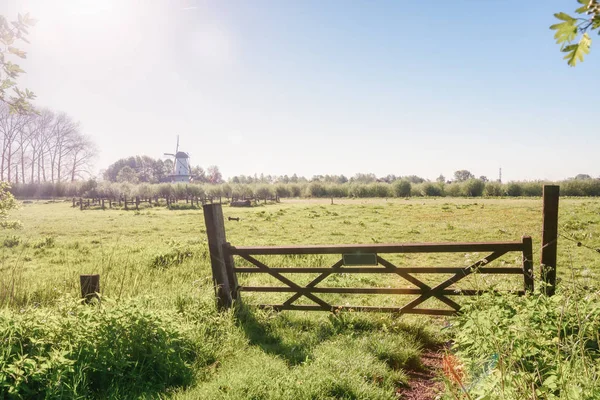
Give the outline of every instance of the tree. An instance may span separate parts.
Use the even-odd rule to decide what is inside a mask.
[[[576,0],[581,6],[574,11],[580,16],[574,17],[563,12],[553,14],[557,19],[563,21],[550,26],[550,29],[556,31],[554,37],[557,43],[561,45],[561,52],[565,53],[563,59],[567,60],[568,65],[574,67],[578,61],[582,62],[585,55],[589,54],[592,40],[588,32],[597,31],[600,35],[600,5],[597,0]]]
[[[7,103],[12,112],[19,112],[23,113],[29,111],[31,107],[29,101],[34,99],[35,95],[27,89],[23,90],[19,89],[16,82],[20,74],[24,72],[18,65],[9,60],[9,57],[26,58],[26,52],[14,46],[17,41],[23,41],[27,43],[28,28],[34,26],[36,21],[27,14],[24,15],[18,14],[17,20],[9,22],[4,16],[0,15],[0,57],[0,103]],[[7,93],[11,88],[14,94]]]
[[[474,179],[475,177],[470,171],[466,170],[459,170],[454,172],[454,180],[458,182],[462,182],[466,181],[470,179]]]
[[[209,182],[210,183],[214,184],[218,184],[223,183],[222,175],[219,170],[219,169],[216,165],[212,165],[207,168],[207,178]]]
[[[116,177],[117,182],[133,183],[134,184],[139,183],[139,179],[137,175],[135,170],[129,166],[125,166],[118,171],[117,178]]]
[[[441,183],[445,183],[446,181],[446,179],[443,174],[441,174],[437,177],[439,178],[436,178],[436,182]]]
[[[593,178],[590,175],[586,174],[578,174],[572,179],[579,180],[588,180]]]

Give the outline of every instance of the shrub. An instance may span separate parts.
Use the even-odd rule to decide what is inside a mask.
[[[5,238],[3,242],[3,246],[7,248],[10,248],[18,246],[21,242],[21,238],[20,237],[15,235],[11,235],[11,236]]]
[[[325,197],[327,196],[327,192],[325,186],[320,182],[311,182],[308,187],[307,190],[307,195],[310,197]]]
[[[411,184],[409,181],[405,180],[398,180],[393,183],[393,191],[396,197],[409,197],[411,194]]]
[[[522,188],[522,196],[538,197],[543,195],[543,183],[541,182],[521,182],[520,184]]]
[[[446,195],[452,197],[460,197],[463,193],[461,184],[459,183],[454,182],[445,186],[444,190]]]
[[[134,303],[110,304],[105,300],[102,308],[81,305],[71,301],[62,305],[60,309],[29,308],[17,314],[6,309],[0,311],[0,341],[3,345],[0,354],[0,398],[96,398],[110,397],[131,398],[138,394],[186,384],[192,380],[191,363],[194,359],[194,347],[184,331],[178,329],[174,319],[165,313],[147,310]]]
[[[600,354],[599,350],[600,314],[600,292],[596,289],[576,286],[571,288],[559,287],[556,295],[549,297],[539,293],[527,296],[501,295],[489,293],[469,301],[462,309],[461,315],[454,321],[453,330],[455,343],[454,350],[464,365],[469,376],[464,378],[463,386],[468,387],[470,399],[524,399],[528,398],[549,399],[600,399]],[[458,392],[462,389],[449,386],[449,390]]]
[[[507,185],[506,190],[507,195],[513,197],[517,197],[522,195],[522,188],[520,184],[515,182],[512,182]]]
[[[422,195],[425,196],[443,196],[443,192],[442,188],[439,184],[435,184],[430,182],[427,182],[422,185],[421,191],[422,189]]]
[[[470,179],[463,183],[463,189],[465,196],[472,197],[478,197],[482,196],[485,187],[485,183],[481,180],[477,179]]]
[[[501,183],[497,182],[486,182],[484,192],[485,196],[494,197],[499,197],[504,195],[504,191],[502,186]]]

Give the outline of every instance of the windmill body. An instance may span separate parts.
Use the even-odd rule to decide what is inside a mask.
[[[168,176],[171,182],[191,182],[191,172],[189,160],[189,154],[185,152],[179,151],[179,137],[177,137],[177,145],[175,154],[167,153],[163,154],[174,157],[173,170],[171,175]]]

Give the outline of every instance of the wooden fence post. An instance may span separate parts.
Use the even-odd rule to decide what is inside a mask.
[[[135,199],[136,210],[139,210],[140,200],[139,196],[136,196]]]
[[[532,238],[529,236],[522,236],[523,250],[523,259],[522,263],[524,278],[524,290],[527,292],[534,292],[534,284],[533,261]]]
[[[83,201],[81,197],[80,198],[79,200],[80,210],[83,210]]]
[[[542,237],[541,260],[541,279],[545,282],[546,286],[544,290],[546,295],[550,296],[555,293],[557,260],[558,217],[559,195],[559,185],[544,185],[543,190],[543,228]]]
[[[100,291],[100,275],[94,274],[96,275],[80,275],[81,296],[85,301],[89,303],[94,298],[98,299],[98,294]]]
[[[227,271],[227,263],[223,248],[226,243],[226,237],[221,204],[208,204],[203,206],[203,210],[206,228],[213,278],[217,300],[217,304],[219,308],[226,309],[232,307],[232,296],[230,284]]]

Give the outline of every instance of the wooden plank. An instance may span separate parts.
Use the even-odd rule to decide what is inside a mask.
[[[279,273],[324,273],[328,272],[335,273],[361,274],[365,273],[384,274],[396,273],[396,271],[388,268],[358,267],[350,267],[340,268],[333,270],[329,267],[287,267],[273,268],[269,270]],[[442,274],[454,274],[462,271],[464,267],[403,267],[396,270],[407,273]],[[476,271],[481,274],[523,274],[523,269],[518,267],[488,267],[486,268],[480,268]],[[234,267],[236,273],[264,273],[266,272],[255,267],[247,267]]]
[[[533,259],[532,242],[532,238],[528,236],[523,236],[522,240],[524,246],[522,262],[522,266],[524,278],[524,287],[525,291],[532,292],[534,291]]]
[[[558,225],[559,195],[559,186],[555,185],[544,185],[543,190],[543,228],[542,237],[541,260],[541,278],[546,284],[545,291],[546,295],[553,295],[555,291],[556,281],[557,253]]]
[[[402,244],[389,244],[335,245],[301,246],[241,247],[232,246],[229,250],[232,255],[279,255],[302,254],[339,254],[355,252],[368,253],[439,253],[466,252],[485,252],[490,251],[497,252],[522,251],[523,246],[522,242],[487,242],[483,243],[424,243]]]
[[[255,307],[270,309],[277,311],[287,310],[302,311],[345,311],[368,312],[383,312],[403,314],[413,314],[434,315],[451,316],[456,314],[456,311],[452,310],[436,309],[413,309],[405,311],[399,307],[385,307],[363,306],[334,306],[329,310],[323,310],[320,306],[306,305],[285,305],[281,304],[275,305],[260,304]]]
[[[345,288],[323,287],[318,287],[314,288],[305,288],[306,292],[321,293],[346,293],[389,294],[418,295],[423,293],[422,289],[414,288]],[[239,286],[238,291],[255,292],[285,293],[296,292],[293,288],[281,286]],[[460,289],[444,289],[437,292],[440,296],[472,296],[479,295],[488,292],[484,290]],[[509,291],[503,292],[497,291],[497,293],[513,293],[519,295],[525,294],[525,291]]]

